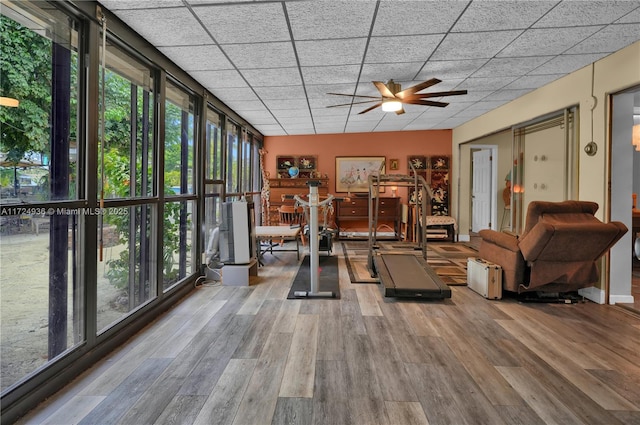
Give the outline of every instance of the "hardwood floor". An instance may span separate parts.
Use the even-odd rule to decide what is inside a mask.
[[[202,287],[115,352],[18,422],[22,424],[315,424],[609,424],[640,424],[640,319],[615,307],[593,304],[521,304],[512,300],[488,301],[463,286],[453,286],[451,300],[426,302],[383,299],[377,285],[351,284],[337,243],[341,300],[286,300],[286,296],[297,268],[295,253],[265,254],[265,263],[251,287]]]

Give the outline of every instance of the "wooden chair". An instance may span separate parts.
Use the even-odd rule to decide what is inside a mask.
[[[305,219],[304,212],[302,207],[295,207],[291,205],[283,205],[278,208],[279,218],[279,225],[283,225],[289,226],[298,225],[303,229],[305,224]],[[305,239],[304,232],[300,231],[300,235],[303,246],[307,244]],[[281,245],[282,243],[285,241],[281,241]]]

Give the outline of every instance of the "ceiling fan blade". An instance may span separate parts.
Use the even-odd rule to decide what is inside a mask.
[[[431,78],[433,79],[428,80],[406,89],[395,94],[397,98],[403,99],[422,90],[432,86],[441,82],[442,81],[436,78]]]
[[[456,91],[431,92],[421,94],[417,94],[416,93],[415,98],[426,98],[439,97],[446,96],[465,95],[467,94],[467,90],[458,90]]]
[[[344,96],[355,97],[364,98],[379,99],[379,96],[374,96],[356,95],[347,94],[335,93],[326,93],[330,95]]]
[[[373,81],[373,83],[376,87],[383,97],[394,98],[395,96],[388,88],[383,82],[377,81]]]
[[[401,109],[395,112],[398,115],[404,114],[405,112],[404,108],[401,108]]]
[[[432,101],[420,99],[411,99],[407,100],[403,100],[403,103],[408,104],[413,104],[427,106],[441,107],[445,107],[449,104],[448,103],[442,102]]]
[[[377,104],[370,107],[358,113],[359,114],[363,114],[372,110],[382,105],[382,102],[377,103]]]
[[[379,101],[379,98],[376,98],[376,100],[363,101],[359,102],[354,102],[342,104],[334,105],[330,105],[326,107],[328,108],[335,107],[348,106],[366,103],[374,102]]]

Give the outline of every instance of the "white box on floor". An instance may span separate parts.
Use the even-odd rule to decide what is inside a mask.
[[[254,258],[247,264],[225,264],[222,269],[222,284],[226,286],[250,286],[250,276],[258,276],[258,261]]]
[[[468,287],[488,299],[502,299],[502,269],[500,265],[488,262],[482,259],[469,256],[467,264],[467,281]]]

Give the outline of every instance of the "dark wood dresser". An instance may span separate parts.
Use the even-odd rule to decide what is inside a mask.
[[[336,224],[340,230],[348,224],[346,223],[355,221],[362,222],[368,230],[369,210],[369,201],[368,197],[351,197],[337,203],[336,214]],[[400,233],[401,211],[400,198],[396,197],[380,197],[378,217],[378,230],[383,231],[380,226],[386,224],[395,232],[396,238]]]

